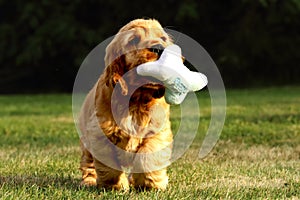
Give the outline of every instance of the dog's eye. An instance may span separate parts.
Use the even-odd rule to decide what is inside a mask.
[[[167,41],[167,38],[164,36],[162,36],[161,39],[162,40],[165,42]]]
[[[132,39],[128,42],[130,46],[131,45],[135,45],[139,43],[141,39],[140,36],[134,36],[133,39]]]

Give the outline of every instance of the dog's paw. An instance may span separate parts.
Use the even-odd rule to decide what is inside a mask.
[[[124,173],[117,178],[118,179],[117,181],[115,178],[116,182],[111,182],[111,180],[107,180],[99,178],[98,177],[97,183],[97,187],[99,188],[103,188],[111,190],[115,190],[128,191],[129,189],[129,183],[127,178]]]
[[[129,186],[128,182],[123,182],[125,183],[120,183],[112,186],[113,191],[114,190],[118,190],[127,191],[129,190]]]
[[[96,186],[97,185],[96,180],[96,178],[92,177],[87,177],[85,178],[81,181],[80,186]]]

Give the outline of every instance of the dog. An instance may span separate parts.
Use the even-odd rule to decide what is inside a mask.
[[[100,188],[126,190],[132,185],[136,188],[158,189],[165,190],[168,183],[167,167],[170,163],[173,138],[169,117],[170,109],[164,98],[165,87],[155,80],[137,75],[135,68],[142,63],[158,60],[162,50],[173,43],[172,38],[163,29],[159,22],[153,19],[136,19],[121,28],[106,48],[105,60],[105,68],[97,82],[84,101],[79,118],[79,127],[81,134],[81,144],[82,154],[80,164],[82,175],[81,185],[95,185]]]

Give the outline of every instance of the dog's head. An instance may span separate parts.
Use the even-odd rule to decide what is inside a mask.
[[[143,63],[157,60],[165,47],[170,45],[173,43],[170,37],[163,29],[158,21],[150,19],[147,20],[141,19],[132,21],[120,29],[118,33],[107,47],[106,50],[105,62],[106,68],[104,74],[107,87],[114,88],[118,83],[121,89],[121,94],[125,96],[137,85],[141,86],[135,91],[131,97],[132,101],[147,102],[154,98],[161,98],[164,94],[164,87],[157,81],[151,80],[150,82],[148,78],[142,77],[137,75],[136,70],[131,70]],[[126,74],[126,76],[122,75]]]

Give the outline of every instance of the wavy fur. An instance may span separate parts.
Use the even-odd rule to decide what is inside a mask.
[[[159,23],[155,20],[138,19],[130,22],[121,29],[106,49],[105,64],[107,66],[104,70],[97,83],[87,97],[83,105],[79,119],[80,123],[80,129],[82,134],[81,143],[82,155],[80,165],[82,172],[82,184],[115,189],[128,189],[131,182],[135,187],[165,189],[168,182],[168,177],[166,171],[166,167],[170,163],[172,143],[173,139],[169,119],[169,106],[165,101],[163,96],[164,92],[164,87],[158,83],[154,82],[150,82],[143,77],[139,77],[133,69],[140,64],[158,59],[158,55],[148,49],[150,47],[157,44],[164,46],[172,44],[172,40],[164,31]],[[128,176],[122,169],[124,167],[131,168],[133,172],[142,170],[142,173],[132,173]],[[113,145],[127,152],[134,153],[129,156],[114,150]],[[136,86],[144,81],[148,81],[147,84],[135,90]],[[103,134],[96,131],[98,127]],[[118,114],[113,117],[113,112]],[[139,153],[142,156],[134,156]]]

